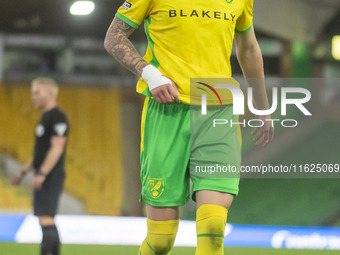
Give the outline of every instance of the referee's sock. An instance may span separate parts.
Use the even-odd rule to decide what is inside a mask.
[[[172,248],[175,240],[178,229],[179,220],[158,221],[154,221],[147,218],[147,236],[141,246],[139,250],[138,255],[169,255]]]
[[[43,238],[41,245],[41,255],[51,255],[49,254],[55,255],[59,255],[60,253],[60,243],[58,231],[55,225],[49,225],[47,226],[42,226]]]
[[[204,204],[199,207],[197,211],[196,223],[197,235],[197,246],[195,255],[220,255],[224,254],[224,245],[223,247],[225,224],[226,226],[227,216],[228,210],[222,206],[211,204]]]

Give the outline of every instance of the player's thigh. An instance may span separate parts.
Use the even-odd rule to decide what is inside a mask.
[[[189,143],[190,137],[190,118],[189,105],[179,104],[159,104],[153,99],[147,98],[145,102],[142,116],[141,135],[141,177],[142,188],[140,200],[147,204],[156,207],[173,207],[180,206],[186,203],[189,198],[189,174],[187,169],[190,153]]]
[[[42,226],[46,226],[55,225],[55,222],[54,217],[47,215],[42,215],[38,216],[39,220],[39,224]]]
[[[213,204],[221,206],[227,209],[231,206],[234,196],[234,195],[227,193],[210,190],[198,190],[200,191],[196,191],[196,197],[197,207],[198,209],[201,205],[208,204]]]
[[[34,193],[33,200],[34,214],[37,216],[49,216],[53,218],[57,211],[60,195],[61,195],[64,183],[64,175],[57,176],[59,175],[55,175],[53,176],[49,176],[45,182],[40,190],[35,190]]]
[[[191,177],[216,179],[217,178],[230,178],[239,177],[239,169],[241,162],[241,150],[242,140],[240,128],[238,124],[238,116],[233,114],[233,105],[223,105],[222,107],[214,106],[208,107],[207,115],[202,115],[199,109],[191,109],[190,130],[191,137],[190,140],[190,171]],[[216,119],[225,120],[224,124],[218,125],[214,124]]]
[[[207,116],[202,116],[199,110],[191,110],[191,145],[190,164],[189,166],[191,179],[193,183],[192,194],[193,192],[193,199],[197,201],[199,205],[206,203],[211,203],[220,205],[227,208],[230,206],[233,196],[238,194],[239,186],[239,171],[241,163],[241,135],[237,116],[233,114],[233,108],[230,104],[219,107],[214,106],[207,109]],[[229,124],[212,126],[214,119],[227,119]]]
[[[146,204],[146,210],[147,218],[156,221],[161,221],[174,220],[178,220],[179,218],[179,208],[178,206],[170,207],[157,207]]]

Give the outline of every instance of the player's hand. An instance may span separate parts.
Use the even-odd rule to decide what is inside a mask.
[[[23,177],[24,176],[20,173],[21,174],[16,175],[11,178],[11,184],[15,186],[19,185],[22,181]]]
[[[44,182],[45,182],[46,178],[46,176],[37,174],[34,177],[32,186],[33,186],[34,189],[37,190],[41,189]]]
[[[257,116],[258,119],[263,121],[264,122],[263,126],[255,128],[252,133],[255,144],[260,146],[265,147],[273,140],[274,136],[274,128],[272,125],[272,121],[267,121],[272,119],[270,115],[265,115],[267,116]]]
[[[179,96],[179,92],[175,83],[171,79],[171,84],[165,84],[155,88],[151,90],[151,92],[154,98],[157,102],[161,104],[170,103],[175,102],[173,101],[180,102]]]

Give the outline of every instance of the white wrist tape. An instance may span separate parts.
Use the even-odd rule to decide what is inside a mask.
[[[155,88],[159,87],[159,86],[167,84],[171,84],[171,80],[163,75],[158,69],[150,64],[143,68],[143,71],[141,75],[142,77],[147,83],[150,91]]]

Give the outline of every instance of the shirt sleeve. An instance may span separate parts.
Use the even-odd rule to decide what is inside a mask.
[[[69,132],[69,124],[67,119],[65,115],[61,113],[59,113],[55,115],[52,121],[52,136],[65,137],[67,137]]]
[[[235,32],[238,33],[244,34],[250,31],[252,27],[253,23],[253,4],[254,0],[247,0],[242,14],[239,17],[236,22],[236,27]]]
[[[138,28],[140,24],[142,24],[144,20],[149,14],[152,0],[128,0],[123,3],[123,4],[118,10],[115,16],[122,20],[132,27],[136,29]]]

